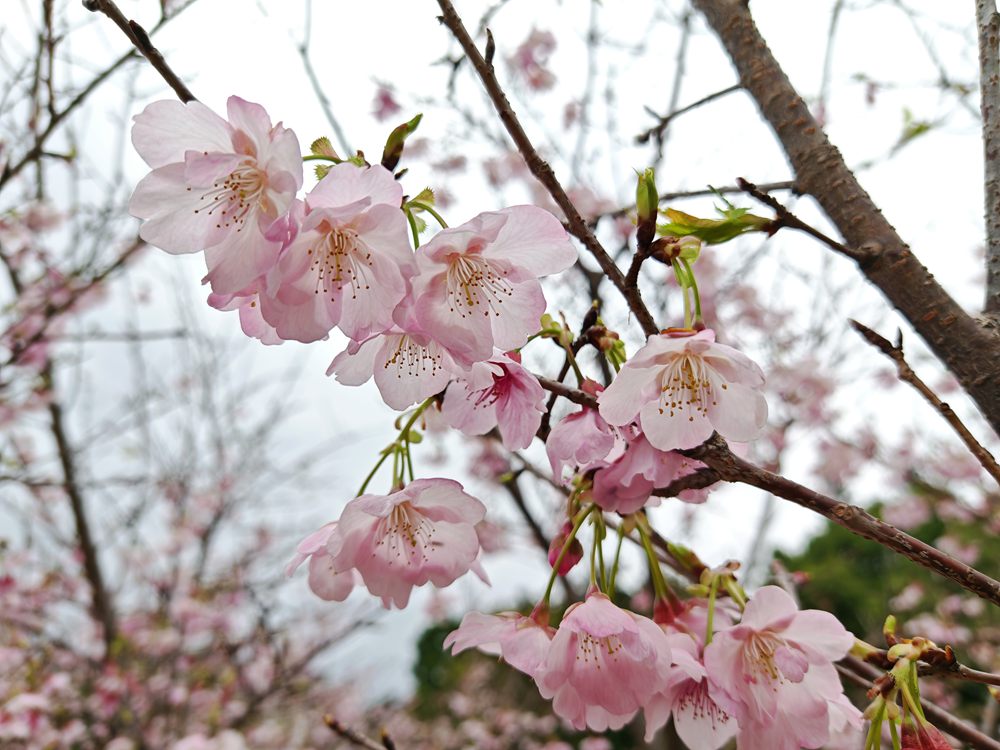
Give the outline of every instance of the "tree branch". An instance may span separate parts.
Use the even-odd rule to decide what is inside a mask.
[[[895,363],[899,379],[910,384],[932,405],[951,426],[969,450],[976,458],[987,472],[1000,484],[1000,465],[989,451],[976,439],[949,405],[941,400],[915,373],[904,358],[901,331],[896,345],[891,344],[888,340],[866,326],[854,320],[850,320],[851,326],[870,344],[879,350]]]
[[[323,718],[325,724],[332,732],[355,745],[370,750],[395,750],[396,745],[383,730],[380,743],[367,736],[353,730],[342,724],[330,715],[325,715]]]
[[[957,583],[967,590],[1000,607],[1000,582],[965,564],[937,549],[876,518],[861,508],[823,495],[783,477],[772,473],[743,460],[731,452],[722,437],[715,435],[697,448],[680,452],[703,462],[716,471],[720,479],[730,482],[739,482],[765,490],[777,496],[814,511],[861,537],[874,541],[934,572]]]
[[[659,329],[645,305],[637,288],[628,286],[621,271],[581,216],[556,177],[550,165],[541,158],[520,123],[495,75],[492,65],[487,62],[479,51],[450,0],[437,0],[443,15],[438,18],[452,32],[475,69],[500,118],[531,172],[542,184],[565,215],[570,232],[580,240],[595,259],[603,271],[622,295],[647,336],[656,334]]]
[[[912,253],[849,170],[838,150],[832,145],[768,49],[752,19],[745,0],[692,0],[721,40],[739,74],[742,85],[751,94],[782,145],[795,172],[797,187],[814,197],[841,234],[846,245],[866,252],[866,258],[858,264],[865,276],[901,312],[972,397],[995,430],[1000,431],[1000,334],[972,318],[940,285]]]
[[[101,12],[110,18],[123,32],[127,36],[134,46],[150,63],[173,90],[181,101],[187,103],[196,99],[185,84],[167,63],[160,52],[153,46],[149,35],[143,27],[134,21],[126,18],[113,0],[84,0],[84,7],[93,12]]]
[[[995,0],[976,0],[976,4],[980,73],[980,104],[984,153],[984,193],[986,244],[986,292],[984,312],[994,316],[1000,315],[1000,63],[998,45],[1000,41],[1000,16],[997,12]]]

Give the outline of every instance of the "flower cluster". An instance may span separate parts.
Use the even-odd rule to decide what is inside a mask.
[[[547,626],[547,612],[537,609],[529,618],[513,612],[490,616],[471,611],[444,642],[456,653],[472,647],[495,654],[534,680],[542,696],[553,700],[553,711],[577,729],[601,730],[622,727],[641,711],[645,714],[647,742],[672,716],[677,733],[691,750],[717,750],[735,736],[739,747],[784,750],[825,747],[843,733],[858,733],[862,714],[845,698],[832,663],[846,655],[855,640],[831,614],[815,610],[799,611],[791,597],[780,588],[770,586],[760,589],[747,604],[739,623],[713,629],[711,616],[715,603],[691,600],[669,616],[650,619],[616,606],[605,594],[592,590],[584,601],[568,608],[557,630]],[[721,607],[713,612],[723,620]]]
[[[700,239],[662,240],[665,249],[682,248],[672,261],[685,295],[686,327],[651,336],[629,360],[618,336],[593,317],[589,339],[618,374],[603,386],[583,375],[574,355],[574,338],[548,315],[540,278],[567,270],[577,256],[561,223],[540,207],[517,206],[481,213],[460,226],[447,227],[427,190],[411,200],[392,171],[416,118],[392,132],[382,165],[341,159],[323,144],[309,158],[327,159],[317,184],[301,200],[302,170],[296,137],[258,107],[233,96],[226,121],[198,103],[156,102],[137,117],[132,140],[153,170],[137,187],[130,209],[144,220],[143,238],[173,253],[205,251],[213,307],[239,311],[244,332],[266,343],[315,342],[337,328],[349,341],[327,370],[344,386],[373,380],[386,404],[399,411],[398,433],[340,516],[301,541],[287,573],[308,561],[308,587],[323,600],[342,601],[361,584],[387,607],[406,607],[416,586],[446,587],[471,570],[488,582],[480,562],[487,507],[452,479],[416,477],[411,453],[430,419],[472,436],[491,435],[509,451],[524,450],[542,434],[556,485],[567,494],[562,529],[547,549],[552,570],[545,592],[531,615],[469,613],[445,643],[457,652],[474,646],[495,654],[532,678],[557,715],[578,730],[619,729],[643,712],[649,738],[672,717],[683,740],[694,750],[715,750],[735,736],[741,747],[814,748],[859,725],[861,715],[845,700],[832,663],[846,654],[855,640],[830,614],[812,610],[801,612],[783,590],[766,586],[748,600],[728,567],[716,572],[701,566],[702,597],[684,602],[669,588],[652,547],[646,508],[659,502],[655,492],[705,467],[684,453],[717,433],[738,443],[754,440],[768,419],[760,367],[704,326],[692,264],[700,251]],[[618,553],[609,567],[604,560],[605,514],[618,514],[619,546],[627,534],[646,551],[655,595],[652,618],[615,605]],[[556,341],[578,378],[577,403],[585,404],[548,428],[544,384],[523,365],[521,349],[537,337]],[[557,629],[549,625],[549,600],[554,582],[585,558],[579,534],[588,522],[594,528],[588,596],[568,607]],[[372,478],[386,462],[393,467],[389,494],[366,493]],[[431,215],[443,228],[421,245],[425,223],[416,214]],[[688,502],[704,501],[705,489],[675,493]],[[654,212],[642,235],[652,237]]]

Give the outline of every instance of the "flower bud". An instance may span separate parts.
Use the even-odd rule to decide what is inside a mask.
[[[583,557],[583,548],[578,539],[574,538],[572,542],[560,561],[559,557],[573,529],[573,525],[567,521],[556,536],[551,541],[548,552],[548,560],[550,565],[554,567],[559,563],[557,574],[564,577]]]
[[[654,172],[653,168],[648,168],[638,176],[636,195],[637,221],[637,240],[639,248],[647,248],[655,236],[658,207],[658,195],[655,183]]]
[[[929,723],[913,725],[907,723],[902,727],[901,742],[901,750],[951,750],[951,746],[943,734],[935,727]]]

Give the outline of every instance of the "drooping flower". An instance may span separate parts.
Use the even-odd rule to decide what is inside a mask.
[[[579,411],[569,414],[553,426],[546,441],[546,449],[556,481],[565,481],[564,473],[568,466],[574,473],[579,467],[603,459],[608,456],[615,444],[615,432],[604,420],[596,409],[582,407]],[[604,388],[588,378],[581,386],[582,390],[596,396]]]
[[[728,715],[711,697],[706,671],[699,658],[699,643],[691,636],[679,632],[668,636],[675,665],[667,676],[667,684],[663,691],[655,695],[645,707],[646,742],[650,742],[658,729],[664,726],[672,714],[676,731],[689,750],[717,750],[736,734],[738,727],[736,720]]]
[[[382,598],[385,606],[406,607],[413,587],[431,583],[439,588],[449,585],[475,566],[480,546],[475,526],[485,516],[485,506],[478,500],[465,493],[458,482],[438,478],[417,480],[389,496],[363,495],[348,502],[336,528],[341,545],[332,554],[336,570],[357,569],[370,592]]]
[[[273,281],[262,298],[262,316],[275,327],[280,338],[309,342],[324,338],[336,325],[350,338],[359,341],[388,329],[393,324],[392,312],[406,292],[404,276],[411,275],[415,266],[407,234],[407,223],[401,208],[402,186],[382,166],[362,167],[346,162],[334,166],[306,197],[307,210],[297,237],[281,254]]]
[[[488,361],[474,364],[468,374],[450,384],[444,398],[442,414],[450,426],[472,436],[484,435],[496,426],[499,430],[504,446],[509,450],[525,449],[531,443],[540,425],[545,409],[545,392],[534,376],[521,366],[519,354],[496,354]]]
[[[593,474],[592,499],[605,510],[622,514],[634,513],[648,503],[655,489],[667,487],[670,483],[703,467],[701,463],[673,451],[658,450],[648,441],[643,433],[633,426],[621,429],[616,450],[605,458],[586,467],[587,471],[596,469]],[[706,496],[704,491],[694,490],[685,490],[677,497],[690,502],[703,502]],[[654,505],[660,501],[654,498]]]
[[[623,367],[609,387],[598,397],[601,416],[611,425],[625,425],[638,418],[643,432],[653,446],[662,450],[694,448],[709,438],[714,430],[729,440],[744,442],[752,440],[764,426],[767,416],[767,404],[759,390],[765,381],[760,368],[747,357],[732,347],[716,343],[714,332],[707,329],[692,335],[663,334],[650,337],[646,344]]]
[[[377,334],[363,341],[351,341],[345,350],[336,356],[327,370],[327,375],[334,375],[340,384],[352,386],[359,386],[373,377],[385,404],[399,411],[444,390],[452,378],[464,374],[464,370],[456,364],[449,350],[420,328],[413,319],[408,302],[404,300],[393,313],[398,324],[384,334]]]
[[[597,731],[624,726],[655,694],[664,688],[671,663],[671,654],[667,636],[652,620],[617,607],[606,595],[592,590],[584,602],[574,604],[567,610],[553,639],[545,659],[534,677],[542,697],[553,699],[554,712],[579,730],[587,728]]]
[[[136,117],[131,136],[134,146],[153,171],[139,182],[129,203],[130,214],[145,220],[139,232],[144,240],[174,254],[206,251],[207,278],[216,294],[239,293],[274,265],[284,238],[282,227],[274,225],[288,210],[302,182],[302,163],[296,134],[279,124],[273,126],[264,108],[234,96],[228,99],[228,122],[199,102],[155,101]]]
[[[901,736],[901,750],[950,750],[951,745],[940,731],[932,725],[915,720],[916,724],[912,724],[908,721],[903,724]]]
[[[327,601],[344,601],[358,582],[354,569],[337,569],[333,563],[333,555],[339,546],[340,541],[336,534],[338,523],[332,522],[325,525],[302,540],[296,548],[296,553],[286,567],[285,574],[290,577],[301,564],[308,559],[308,586],[318,597]]]
[[[247,295],[223,294],[212,293],[208,296],[208,305],[222,311],[237,311],[242,329],[246,336],[257,339],[267,345],[280,345],[285,341],[280,337],[274,327],[265,321],[260,311],[259,293],[255,292]]]
[[[843,693],[831,663],[844,657],[853,644],[855,638],[829,613],[817,610],[798,610],[793,599],[779,587],[767,586],[758,590],[751,599],[739,624],[718,632],[704,651],[704,663],[713,687],[713,698],[738,720],[743,732],[770,732],[780,713],[794,706],[798,740],[808,747],[820,747],[812,743],[818,735],[825,743],[829,722],[827,703]]]
[[[488,615],[473,611],[466,614],[458,628],[447,635],[443,645],[445,649],[452,648],[452,653],[456,654],[473,647],[489,654],[502,656],[504,660],[516,669],[533,677],[545,658],[555,630],[532,616],[528,617],[516,612],[502,612],[495,615]]]
[[[574,537],[568,548],[563,552],[573,528],[573,524],[567,520],[561,528],[559,533],[554,536],[550,542],[547,555],[549,564],[554,568],[558,564],[557,574],[565,577],[569,572],[583,557],[584,551],[579,539]]]
[[[500,211],[483,213],[461,226],[442,230],[416,253],[418,273],[413,280],[414,311],[417,323],[452,352],[463,368],[490,358],[495,349],[509,351],[523,346],[529,335],[537,330],[546,303],[538,278],[567,269],[576,260],[576,253],[561,223],[548,212],[533,206],[514,206]]]

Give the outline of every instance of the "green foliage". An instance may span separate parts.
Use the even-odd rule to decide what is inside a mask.
[[[679,237],[694,236],[709,244],[720,244],[746,233],[757,231],[767,231],[772,224],[772,220],[749,213],[749,209],[736,207],[726,201],[726,208],[716,208],[722,219],[703,219],[669,207],[664,213],[670,221],[656,226],[660,235],[670,235]]]

